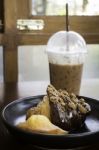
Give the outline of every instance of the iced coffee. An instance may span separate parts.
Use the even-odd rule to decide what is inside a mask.
[[[70,65],[70,64],[61,65],[53,64],[49,63],[50,73],[50,80],[53,85],[58,89],[61,89],[59,88],[67,90],[69,93],[73,93],[71,92],[78,94],[79,94],[79,92],[81,81],[82,72],[83,68],[83,64],[74,64]]]
[[[79,34],[72,31],[69,31],[68,33],[65,31],[61,31],[56,33],[49,39],[47,46],[47,50],[48,54],[49,65],[50,81],[53,86],[57,89],[64,89],[71,93],[79,94],[81,84],[81,80],[82,76],[83,66],[86,50],[86,44],[84,40]],[[67,33],[68,35],[68,40],[67,37]]]

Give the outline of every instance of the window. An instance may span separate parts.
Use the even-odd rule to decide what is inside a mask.
[[[45,52],[46,47],[45,45],[41,45],[37,46],[38,45],[35,45],[31,46],[20,46],[18,49],[18,54],[19,74],[19,81],[49,81],[49,74],[48,59],[47,54]],[[99,44],[88,44],[87,47],[88,51],[88,55],[86,57],[84,66],[82,79],[87,79],[96,78],[96,80],[99,76]]]
[[[66,12],[65,7],[66,4],[66,0],[60,0],[62,1],[58,0],[56,1],[50,0],[32,0],[32,5],[31,9],[32,9],[31,11],[32,15],[65,15]],[[97,0],[78,0],[80,1],[76,0],[69,0],[67,1],[69,5],[69,14],[72,15],[99,15],[99,1]]]
[[[18,58],[19,70],[19,81],[49,81],[49,71],[47,53],[45,51],[46,47],[45,45],[41,45],[37,46],[38,45],[33,45],[31,46],[22,46],[18,47],[18,56],[19,60]]]
[[[33,33],[34,39],[34,41],[31,40],[29,35],[27,40],[30,41],[29,43],[33,42],[33,44],[46,44],[48,40],[49,37],[54,33],[60,30],[65,30],[66,26],[65,19],[66,9],[65,11],[66,0],[59,0],[55,1],[51,0],[25,0],[29,4],[25,6],[27,8],[20,12],[24,12],[25,10],[25,17],[23,13],[23,17],[22,18],[22,13],[20,13],[21,18],[19,19],[24,19],[41,20],[43,21],[43,25],[42,23],[43,28],[38,29],[34,27],[34,29],[31,27],[30,31],[28,26],[28,28],[25,28],[26,33]],[[99,1],[91,0],[68,0],[69,6],[69,14],[70,30],[73,30],[79,33],[84,37],[88,44],[89,43],[98,43],[99,41],[99,30],[98,26],[99,22]],[[18,4],[19,10],[21,10],[21,5]],[[24,32],[19,32],[22,33]]]

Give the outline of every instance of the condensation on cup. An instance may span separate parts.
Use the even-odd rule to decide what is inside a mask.
[[[87,52],[86,43],[82,36],[79,34],[73,31],[60,31],[52,35],[48,41],[46,49],[47,51],[49,63],[50,81],[53,86],[58,90],[58,89],[62,89],[66,90],[70,93],[74,93],[78,95],[79,95],[80,88],[82,75],[83,67],[84,62],[85,58]]]

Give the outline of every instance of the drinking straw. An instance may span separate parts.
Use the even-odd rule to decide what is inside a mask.
[[[68,3],[66,3],[66,32],[67,30],[66,39],[66,44],[67,42],[66,46],[66,50],[69,51],[69,38],[68,34],[69,30],[69,17],[68,13],[69,15],[68,8]]]
[[[68,3],[66,3],[66,31],[69,31],[69,21],[68,8]]]

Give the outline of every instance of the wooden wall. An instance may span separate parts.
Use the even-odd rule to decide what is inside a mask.
[[[3,25],[4,21],[3,23],[4,19],[4,9],[3,0],[0,0],[0,32],[3,32]]]

